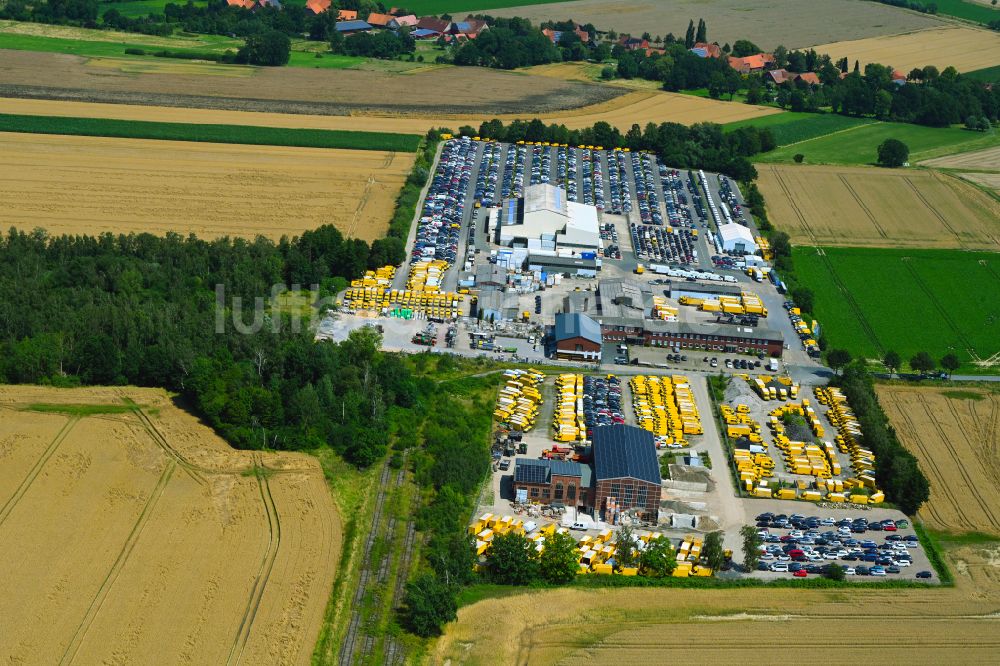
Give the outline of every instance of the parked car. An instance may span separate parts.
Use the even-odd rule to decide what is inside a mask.
[[[926,571],[921,571],[916,573],[915,577],[918,579],[929,579],[933,577],[932,571],[928,571],[924,570]]]

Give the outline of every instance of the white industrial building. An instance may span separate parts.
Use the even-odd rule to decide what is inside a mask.
[[[758,247],[750,229],[742,225],[734,223],[720,225],[718,234],[723,251],[740,253],[753,254],[757,253]]]
[[[496,240],[500,245],[526,247],[530,250],[543,250],[570,249],[586,251],[595,251],[600,248],[600,234],[597,207],[568,201],[565,190],[550,184],[538,184],[526,187],[523,198],[504,201],[500,207],[491,212],[490,229],[494,231]]]

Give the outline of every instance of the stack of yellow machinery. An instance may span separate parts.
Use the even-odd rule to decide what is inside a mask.
[[[838,432],[835,441],[838,449],[850,456],[855,477],[844,481],[848,490],[864,488],[867,493],[857,492],[849,496],[850,501],[861,503],[881,503],[884,499],[884,493],[877,488],[875,477],[875,456],[873,452],[861,446],[858,441],[861,431],[859,423],[842,392],[837,387],[816,387],[815,392],[818,402],[830,407],[827,416]]]
[[[659,444],[665,445],[688,446],[685,435],[701,435],[703,431],[694,397],[687,377],[682,375],[664,376],[652,376],[636,375],[630,381],[632,395],[633,407],[639,426],[657,436]]]
[[[515,369],[504,372],[507,378],[505,385],[499,392],[494,413],[494,417],[498,422],[505,423],[515,430],[529,431],[534,425],[542,399],[538,386],[544,379],[544,374],[532,369],[528,370],[519,370]]]
[[[765,400],[787,400],[797,398],[799,390],[799,384],[792,381],[790,377],[784,376],[777,377],[769,375],[761,375],[748,379],[748,382],[761,398]]]
[[[553,422],[553,439],[559,442],[569,442],[584,441],[586,437],[586,425],[583,407],[583,374],[562,374],[556,378],[556,401],[554,407],[555,411]]]
[[[773,253],[770,247],[769,240],[762,236],[757,236],[755,239],[760,255],[765,260],[770,262],[773,258]]]
[[[767,447],[760,435],[760,426],[749,414],[749,409],[747,405],[740,404],[734,409],[727,405],[720,405],[720,412],[727,427],[726,433],[727,437],[734,439],[745,437],[754,443]]]
[[[670,322],[674,322],[678,321],[678,308],[669,305],[664,297],[658,296],[653,296],[652,318],[659,319]]]
[[[368,271],[363,279],[353,281],[345,293],[345,305],[354,309],[383,310],[394,309],[393,316],[399,311],[408,318],[413,312],[422,312],[429,317],[454,319],[459,316],[459,305],[465,298],[461,294],[440,291],[440,280],[448,264],[440,259],[412,263],[406,290],[391,289],[391,283],[395,273],[395,267],[386,266],[375,271]]]
[[[523,519],[507,515],[502,517],[487,513],[472,522],[469,526],[468,531],[470,535],[475,535],[477,554],[483,555],[495,535],[513,532],[523,535],[525,533]],[[556,525],[550,525],[545,527],[554,529]]]
[[[703,298],[687,296],[681,296],[678,300],[681,305],[697,306],[701,311],[738,315],[751,314],[766,317],[768,313],[766,308],[757,294],[752,292],[741,292],[740,296],[721,296],[710,298]]]
[[[702,547],[703,543],[700,537],[689,535],[684,537],[676,555],[677,563],[676,567],[672,575],[675,577],[688,577],[693,576],[706,577],[712,575],[712,568],[698,564],[701,557]]]

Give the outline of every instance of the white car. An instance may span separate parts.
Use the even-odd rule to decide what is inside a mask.
[[[844,570],[845,575],[856,575],[856,571],[854,567],[845,567]]]
[[[788,572],[789,568],[787,562],[778,562],[770,565],[770,570],[774,572]]]
[[[767,552],[760,554],[759,559],[763,561],[773,560],[774,559],[774,555],[770,553]]]
[[[571,525],[570,529],[573,530],[584,530],[588,529],[586,525],[584,523],[580,522],[576,522]]]
[[[907,559],[900,559],[898,560],[894,559],[893,562],[894,565],[900,567],[908,567],[912,566],[912,562]]]
[[[837,560],[838,558],[838,554],[834,552],[828,552],[823,555],[823,559],[830,560]]]

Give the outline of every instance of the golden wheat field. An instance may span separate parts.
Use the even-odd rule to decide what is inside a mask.
[[[64,101],[0,98],[0,113],[15,113],[31,115],[103,118],[173,122],[201,123],[404,133],[424,133],[432,127],[448,127],[454,129],[466,124],[477,126],[486,119],[495,118],[508,122],[514,119],[539,117],[546,122],[564,124],[571,129],[589,127],[601,119],[625,131],[635,122],[643,128],[646,123],[676,122],[689,125],[699,122],[723,123],[782,112],[775,108],[730,103],[680,94],[654,91],[633,91],[604,102],[566,111],[522,115],[484,114],[480,116],[409,115],[404,116],[356,115],[311,115],[145,106]]]
[[[912,68],[934,65],[940,70],[953,65],[961,73],[995,66],[1000,60],[1000,34],[984,29],[950,26],[888,36],[836,42],[812,47],[820,54],[828,54],[835,61],[843,57],[847,57],[852,67],[855,60],[859,60],[862,68],[869,63],[883,64],[908,73]]]
[[[1000,407],[1000,394],[977,389],[945,389],[893,386],[878,386],[878,395],[901,441],[919,460],[931,483],[931,499],[921,510],[920,515],[928,525],[940,530],[957,532],[972,531],[1000,534]]]
[[[109,232],[194,233],[203,238],[295,235],[323,224],[333,224],[349,236],[371,241],[384,235],[399,191],[415,159],[415,154],[352,150],[335,150],[108,138],[0,133],[0,207],[4,212],[4,224],[29,230],[41,226],[53,235]]]
[[[205,426],[175,407],[164,390],[128,388],[56,389],[37,387],[0,387],[0,555],[4,563],[4,593],[0,598],[4,629],[0,634],[0,651],[9,663],[232,664],[309,664],[340,553],[340,524],[319,463],[306,455],[236,452]]]
[[[433,664],[511,664],[541,666],[552,664],[607,663],[642,666],[653,663],[745,663],[747,655],[766,647],[780,646],[782,659],[810,661],[818,654],[835,655],[838,660],[869,661],[878,653],[893,663],[975,663],[992,660],[1000,647],[1000,617],[995,613],[1000,597],[1000,555],[996,544],[962,548],[951,555],[957,583],[955,588],[826,590],[774,588],[712,589],[571,589],[536,591],[481,602],[462,608],[426,660]]]
[[[952,169],[969,169],[993,171],[1000,171],[1000,146],[980,150],[965,152],[924,161],[920,165]]]
[[[955,178],[929,170],[894,170],[854,167],[758,164],[759,186],[767,201],[771,221],[790,235],[793,243],[822,246],[899,247],[954,248],[996,250],[1000,245],[1000,204],[979,190]]]

